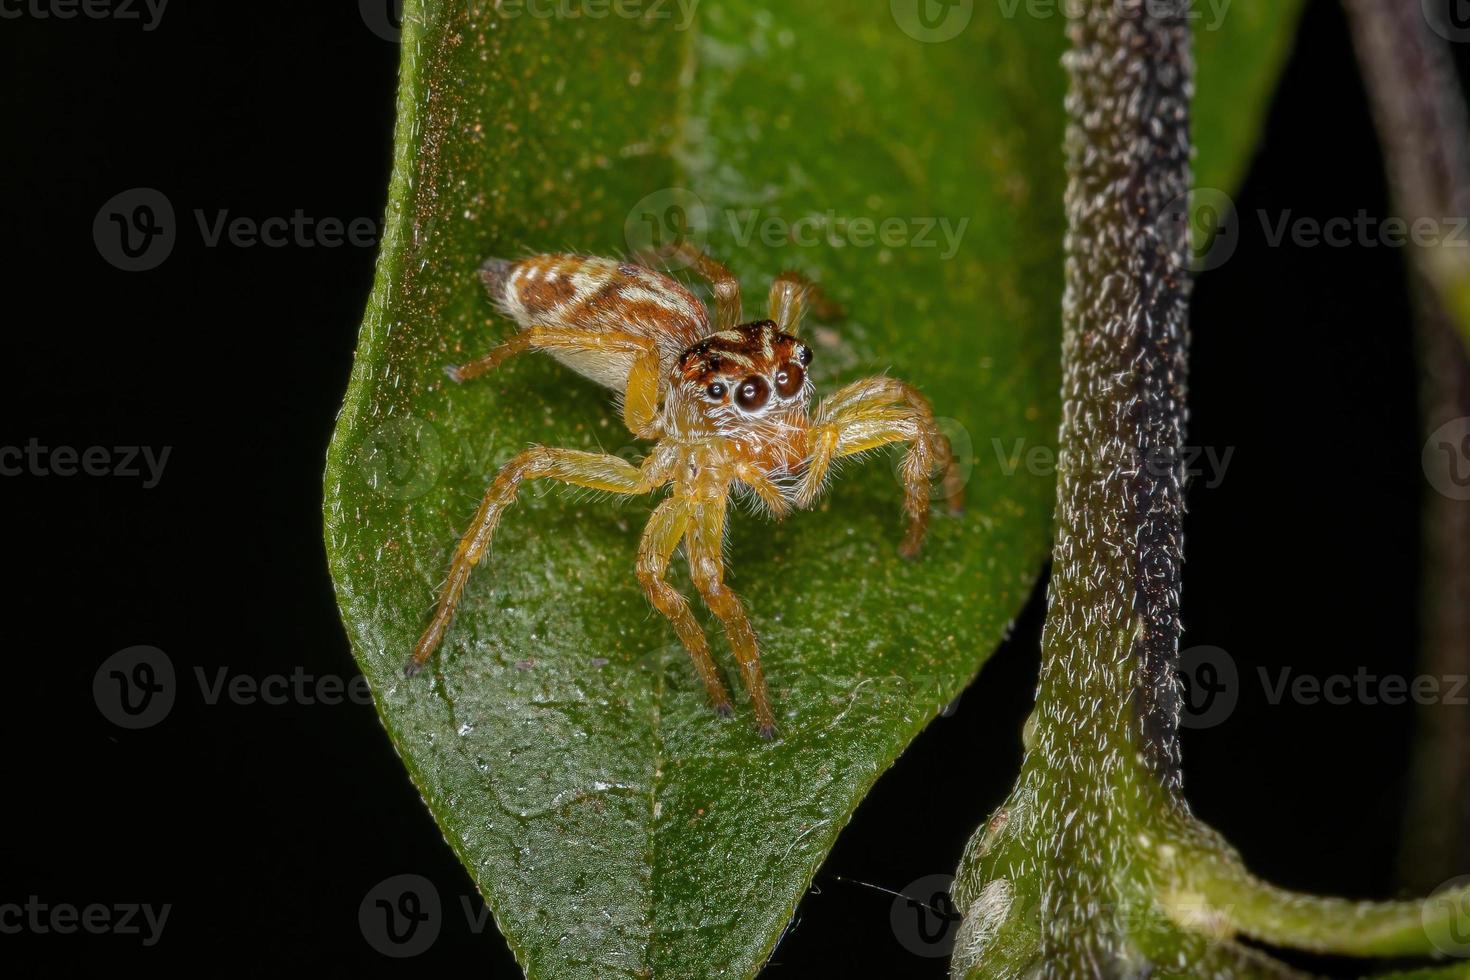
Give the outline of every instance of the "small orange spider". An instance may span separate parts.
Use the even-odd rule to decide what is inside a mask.
[[[479,274],[497,308],[518,324],[519,332],[476,361],[446,369],[455,382],[477,378],[523,350],[543,350],[583,375],[622,394],[622,419],[637,438],[657,441],[639,466],[612,455],[537,446],[516,455],[497,474],[455,552],[432,619],[404,669],[412,677],[440,645],[473,566],[485,555],[498,522],[524,480],[544,478],[620,494],[641,495],[672,483],[672,492],[652,512],[638,548],[635,574],[653,605],[671,621],[721,717],[732,713],[730,700],[687,599],[664,580],[672,555],[683,541],[693,583],[726,631],[763,738],[774,737],[775,721],[765,689],[756,635],[738,598],[722,582],[726,505],[731,486],[751,491],[776,519],[814,503],[824,486],[833,460],[899,441],[909,446],[901,468],[908,528],[899,553],[916,558],[929,520],[931,474],[944,473],[943,491],[952,512],[961,510],[962,490],[947,443],[923,394],[902,381],[879,375],[846,385],[810,412],[812,350],[795,336],[805,305],[832,310],[814,285],[792,271],[783,273],[771,284],[768,319],[742,323],[740,284],[723,265],[688,246],[679,252],[712,287],[716,307],[713,331],[705,308],[688,289],[668,276],[636,263],[566,254],[543,254],[516,261],[489,259]]]

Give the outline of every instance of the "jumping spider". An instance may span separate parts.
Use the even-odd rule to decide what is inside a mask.
[[[777,519],[818,499],[833,460],[899,441],[909,446],[901,467],[908,527],[899,553],[916,558],[929,520],[930,476],[942,472],[944,495],[953,513],[961,508],[962,490],[948,445],[923,394],[902,381],[880,375],[848,384],[810,411],[812,349],[795,335],[805,307],[826,304],[816,286],[794,272],[783,272],[771,285],[767,319],[742,323],[740,284],[723,265],[688,247],[680,252],[713,288],[715,329],[703,304],[675,279],[637,263],[577,255],[543,254],[516,261],[489,259],[479,274],[496,307],[519,326],[519,332],[477,360],[446,370],[456,382],[478,377],[523,350],[544,350],[568,367],[622,394],[622,420],[638,438],[657,441],[638,466],[613,455],[537,446],[518,454],[498,472],[454,554],[433,618],[417,643],[404,671],[414,675],[439,647],[471,571],[488,549],[494,530],[524,479],[547,478],[614,493],[640,496],[672,483],[672,493],[653,510],[637,551],[636,576],[651,603],[672,622],[720,716],[732,714],[730,700],[687,599],[664,580],[671,558],[682,541],[695,587],[725,628],[763,738],[773,737],[776,723],[766,693],[755,632],[739,600],[722,581],[726,504],[732,484],[752,492]]]

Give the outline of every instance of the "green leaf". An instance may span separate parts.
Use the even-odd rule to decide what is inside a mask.
[[[922,727],[972,679],[1025,599],[1047,554],[1058,399],[1064,18],[982,3],[952,39],[938,41],[909,3],[865,0],[629,0],[498,4],[406,2],[395,164],[377,278],[325,474],[326,546],[347,631],[384,723],[412,778],[530,976],[747,976],[758,970],[855,805]],[[848,465],[821,506],[777,524],[741,514],[732,519],[728,575],[757,627],[781,735],[761,742],[743,698],[734,719],[717,719],[669,625],[650,610],[633,576],[634,548],[655,499],[613,500],[529,485],[505,519],[430,670],[410,681],[400,670],[429,613],[452,549],[498,465],[531,443],[641,455],[603,390],[542,356],[516,358],[490,377],[455,387],[441,370],[485,351],[513,328],[493,315],[475,274],[484,258],[554,250],[619,255],[683,227],[745,279],[747,315],[762,310],[767,282],[785,266],[807,271],[847,308],[845,319],[808,326],[820,389],[883,370],[913,381],[931,397],[967,474],[968,512],[956,519],[937,511],[922,559],[899,560],[900,490],[890,456]],[[717,622],[704,623],[733,692],[739,683]],[[681,568],[670,581],[693,596]]]

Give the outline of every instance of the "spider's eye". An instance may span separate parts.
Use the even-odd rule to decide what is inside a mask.
[[[801,390],[805,379],[805,373],[802,367],[794,363],[788,362],[782,365],[775,376],[775,384],[777,393],[783,398],[790,398]]]
[[[751,412],[758,410],[767,403],[770,393],[770,386],[762,376],[753,376],[742,381],[736,390],[735,399],[737,405],[744,411]]]
[[[803,367],[809,366],[813,359],[813,353],[810,347],[806,346],[802,346],[798,354],[798,359]]]
[[[726,393],[726,388],[724,384],[720,382],[714,382],[707,386],[705,392],[710,399],[715,400],[723,399]]]

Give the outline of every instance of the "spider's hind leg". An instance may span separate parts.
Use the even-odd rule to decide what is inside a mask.
[[[628,429],[641,438],[655,438],[660,388],[660,360],[656,344],[649,338],[623,330],[533,326],[524,328],[475,360],[445,368],[446,374],[456,382],[464,382],[485,374],[516,354],[534,350],[569,353],[593,352],[630,359],[629,375],[623,391],[623,417]]]
[[[681,240],[672,251],[672,258],[688,263],[699,276],[709,282],[714,295],[716,318],[715,331],[730,330],[739,324],[743,318],[740,282],[726,266],[703,251],[691,241]]]

